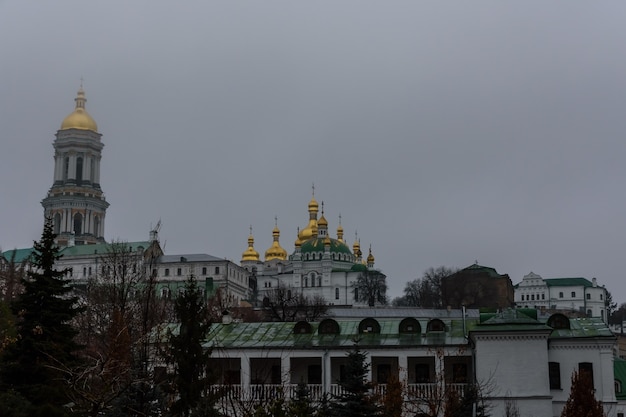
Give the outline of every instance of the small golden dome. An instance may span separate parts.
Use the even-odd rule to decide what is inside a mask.
[[[313,212],[317,213],[318,211],[319,205],[315,199],[315,197],[313,196],[308,205],[309,212]]]
[[[329,236],[327,235],[324,240],[324,245],[326,246],[330,246],[331,244],[331,240]]]
[[[265,261],[269,261],[274,259],[285,260],[287,259],[287,251],[279,245],[279,241],[280,231],[276,223],[272,233],[273,235],[273,241],[272,245],[265,253]]]
[[[75,110],[63,120],[60,130],[73,129],[88,130],[97,132],[97,125],[94,119],[89,115],[85,109],[86,98],[83,90],[81,86],[75,99],[76,105]]]
[[[328,226],[328,222],[325,218],[323,214],[322,215],[318,221],[317,222],[318,226],[322,226],[326,227]]]
[[[248,248],[242,253],[242,257],[241,262],[248,261],[259,261],[260,257],[259,258],[259,253],[255,250],[253,246],[254,244],[254,238],[252,234],[252,229],[250,226],[250,234],[248,238]]]
[[[370,245],[369,252],[369,253],[367,257],[367,263],[370,264],[374,264],[375,260],[375,259],[372,253],[371,247]]]

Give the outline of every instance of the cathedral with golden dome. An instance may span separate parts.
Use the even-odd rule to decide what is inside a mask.
[[[330,305],[365,305],[359,299],[357,281],[365,272],[374,271],[380,279],[385,279],[384,275],[373,267],[375,260],[370,247],[368,256],[363,259],[359,238],[356,237],[351,249],[344,239],[344,233],[340,215],[335,238],[330,236],[328,221],[325,216],[323,202],[320,217],[320,206],[313,195],[308,205],[308,223],[298,231],[291,255],[280,245],[280,232],[276,218],[272,236],[272,242],[263,259],[254,247],[254,237],[250,228],[247,249],[242,253],[241,265],[256,277],[258,297],[257,301],[262,300],[275,289],[281,287],[291,294],[300,293],[310,298],[321,297]]]
[[[103,145],[95,120],[85,110],[86,99],[82,84],[75,99],[75,109],[63,120],[53,143],[54,151],[54,168],[53,183],[42,203],[45,217],[53,219],[54,231],[57,235],[57,243],[61,246],[68,246],[100,243],[104,242],[104,226],[106,211],[109,205],[100,186],[100,164]]]

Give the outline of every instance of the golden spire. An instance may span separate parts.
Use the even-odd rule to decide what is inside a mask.
[[[375,260],[375,259],[372,253],[371,245],[370,243],[369,249],[369,253],[367,257],[367,263],[368,267],[373,267]]]
[[[82,78],[81,80],[81,84],[75,99],[75,110],[63,120],[60,130],[73,129],[88,130],[97,132],[97,125],[93,118],[88,114],[85,108],[86,99],[82,84]]]
[[[273,241],[272,245],[265,253],[265,261],[269,261],[273,259],[286,260],[287,258],[287,253],[285,249],[281,247],[279,243],[280,231],[277,225],[277,218],[275,215],[275,226],[272,233],[273,235]]]
[[[253,246],[254,244],[254,238],[252,232],[252,227],[250,224],[250,233],[248,239],[248,248],[243,252],[241,262],[248,261],[259,261],[260,257],[259,258],[259,253],[255,250]]]
[[[305,241],[313,238],[317,238],[318,234],[317,214],[319,206],[315,198],[314,191],[315,193],[315,187],[313,183],[312,190],[312,197],[308,205],[309,221],[306,227],[300,231],[298,236],[301,241]]]
[[[358,234],[355,230],[355,240],[353,244],[353,252],[357,260],[361,258],[362,254],[361,250],[360,249],[360,242],[358,238]]]
[[[344,243],[343,237],[344,231],[341,222],[342,217],[340,213],[339,216],[339,224],[337,228],[337,240],[343,243]]]
[[[297,237],[295,242],[294,243],[295,247],[297,248],[301,246],[302,244],[302,242],[299,236],[300,234],[300,229],[298,226],[297,231]]]

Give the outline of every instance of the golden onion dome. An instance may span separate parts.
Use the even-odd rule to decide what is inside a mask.
[[[318,233],[318,229],[317,220],[311,219],[308,225],[300,231],[298,236],[300,240],[304,241],[317,237]]]
[[[331,241],[330,237],[327,235],[324,240],[324,245],[326,246],[330,246],[332,242]]]
[[[265,261],[269,261],[274,259],[283,260],[287,260],[287,251],[279,245],[279,241],[280,231],[276,224],[272,232],[273,236],[273,241],[272,245],[265,253]]]
[[[322,215],[318,221],[317,220],[317,225],[320,226],[326,227],[328,226],[328,222],[325,218],[323,214]]]
[[[250,234],[248,238],[248,248],[243,252],[241,262],[248,261],[259,261],[260,257],[259,258],[259,253],[255,250],[253,246],[254,244],[254,238],[252,234],[252,228],[250,228]]]
[[[308,204],[308,208],[309,212],[313,212],[317,213],[319,208],[319,205],[315,199],[314,195]]]
[[[369,252],[369,253],[367,257],[367,263],[370,264],[374,264],[375,260],[375,259],[372,253],[371,247],[370,245]]]
[[[97,125],[94,119],[89,115],[85,109],[86,98],[85,97],[84,91],[81,86],[77,93],[75,110],[63,120],[60,130],[73,129],[88,130],[97,132]]]
[[[359,258],[361,257],[362,253],[360,249],[360,243],[358,239],[357,238],[353,244],[353,252],[356,257]]]

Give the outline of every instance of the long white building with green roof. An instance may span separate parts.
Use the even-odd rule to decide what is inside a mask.
[[[605,287],[598,285],[596,277],[591,280],[582,277],[564,278],[553,278],[545,279],[531,271],[520,283],[514,286],[515,302],[518,307],[533,308],[548,310],[573,311],[584,314],[590,317],[598,317],[607,322],[607,291]]]
[[[548,317],[533,309],[509,309],[498,313],[480,314],[476,311],[402,309],[386,310],[382,309],[354,308],[349,312],[333,309],[334,317],[314,322],[269,322],[253,323],[225,321],[213,325],[205,343],[206,348],[212,350],[212,368],[218,373],[218,385],[224,392],[222,406],[227,409],[241,402],[252,402],[283,395],[293,399],[297,384],[305,382],[314,400],[320,400],[324,394],[338,394],[341,390],[339,383],[344,376],[347,352],[356,345],[366,354],[369,371],[367,378],[374,384],[374,390],[383,395],[390,380],[397,378],[403,383],[405,415],[419,415],[419,410],[442,401],[450,391],[462,394],[473,384],[480,386],[493,416],[505,415],[506,403],[515,403],[522,416],[559,416],[570,392],[572,372],[585,372],[592,377],[596,397],[603,403],[608,416],[616,417],[618,407],[613,352],[617,339],[600,318],[569,318],[559,312]]]

